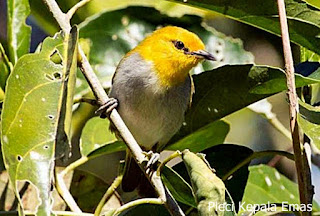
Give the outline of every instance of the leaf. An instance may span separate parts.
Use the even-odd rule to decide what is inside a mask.
[[[285,74],[281,69],[264,66],[246,65],[227,65],[222,67],[193,76],[196,94],[194,94],[191,109],[187,112],[185,121],[187,125],[181,128],[177,135],[172,139],[176,141],[177,137],[182,137],[195,131],[209,124],[214,121],[222,118],[257,101],[272,95],[273,94],[285,90],[286,88]],[[306,77],[296,74],[296,86],[300,87],[305,85],[319,82],[318,80]],[[319,72],[315,71],[311,76]]]
[[[14,64],[17,62],[18,58],[27,53],[29,53],[30,42],[31,32],[31,27],[27,26],[25,22],[30,12],[30,9],[28,0],[7,0],[7,26],[8,46],[10,61]]]
[[[67,98],[72,96],[71,82],[74,81],[76,57],[75,52],[77,36],[77,29],[73,28],[70,35],[67,34],[65,40],[59,34],[52,38],[45,39],[40,53],[25,55],[19,59],[8,79],[6,89],[6,96],[4,102],[2,116],[1,141],[6,169],[7,169],[17,197],[21,203],[17,187],[18,181],[26,181],[33,185],[38,190],[38,198],[41,203],[36,210],[38,215],[50,215],[51,208],[50,197],[50,191],[55,155],[55,147],[59,148],[65,142],[67,142],[68,128],[68,122],[65,121],[70,118],[69,113],[72,107],[66,107],[71,103],[67,101]],[[56,64],[49,58],[56,52],[62,57],[62,64]]]
[[[196,208],[197,206],[195,202],[195,198],[194,198],[191,186],[175,171],[172,168],[166,167],[162,170],[161,175],[161,177],[164,183],[168,189],[169,189],[173,196],[176,200],[192,207]]]
[[[299,112],[297,120],[300,127],[307,136],[312,140],[312,144],[318,149],[320,149],[320,139],[319,135],[320,131],[320,111],[319,107],[314,107],[299,100]]]
[[[9,60],[1,43],[0,44],[0,86],[2,90],[3,92],[5,88],[6,81],[12,69],[12,64]]]
[[[108,154],[119,151],[123,151],[126,149],[126,145],[122,142],[117,140],[116,136],[110,131],[109,126],[110,123],[108,119],[102,119],[99,117],[94,117],[87,122],[85,126],[81,135],[80,144],[80,149],[82,156],[86,156],[95,157],[104,154]]]
[[[211,123],[205,127],[201,128],[193,133],[188,135],[184,137],[180,137],[178,138],[182,138],[176,142],[172,141],[170,142],[174,144],[170,144],[164,149],[171,150],[179,150],[181,151],[185,149],[188,149],[193,152],[199,152],[209,148],[210,147],[223,143],[230,129],[230,127],[228,123],[220,120],[221,121],[216,121]],[[182,127],[186,127],[185,123]]]
[[[280,36],[280,26],[277,6],[277,2],[272,0],[240,0],[236,1],[222,0],[219,1],[211,0],[204,1],[200,0],[189,0],[185,2],[175,0],[174,2],[178,2],[186,5],[193,6],[217,12],[236,20],[253,26],[277,35]],[[320,22],[319,9],[313,7],[299,0],[285,0],[286,6],[287,17],[289,28],[290,37],[291,41],[304,47],[316,53],[320,54],[320,50],[318,48],[320,45],[320,38],[318,37],[320,33]]]
[[[255,166],[251,166],[249,169],[250,174],[242,201],[242,204],[239,210],[239,214],[243,213],[250,208],[250,205],[257,204],[279,203],[295,204],[299,204],[299,196],[297,184],[289,180],[288,178],[281,174],[274,168],[264,165],[259,165]],[[313,205],[313,211],[319,211],[319,205],[314,202]]]
[[[222,180],[216,176],[216,174],[209,168],[207,163],[197,155],[187,150],[185,150],[182,155],[182,158],[186,166],[191,180],[192,186],[196,199],[197,206],[198,212],[200,216],[207,215],[224,215],[224,211],[220,211],[220,205],[223,205],[225,201],[225,186]]]
[[[108,185],[101,179],[89,173],[83,171],[77,170],[76,170],[73,175],[70,191],[72,195],[77,201],[77,203],[82,210],[86,212],[91,212],[93,213],[96,207],[106,191],[107,191],[108,187]]]
[[[301,59],[300,57],[300,62],[320,62],[320,56],[317,54],[303,47],[300,47],[300,53]]]
[[[89,61],[93,66],[97,75],[105,88],[110,87],[112,77],[120,60],[127,52],[133,48],[149,34],[159,26],[170,25],[174,25],[183,27],[192,31],[199,35],[203,40],[206,45],[209,52],[216,53],[217,57],[222,61],[211,63],[205,63],[199,66],[195,71],[197,73],[202,72],[203,68],[210,69],[226,64],[245,63],[253,63],[253,57],[251,53],[244,51],[241,40],[231,38],[224,35],[211,28],[201,26],[202,22],[202,18],[195,16],[184,16],[180,18],[175,18],[169,17],[152,8],[136,7],[130,7],[126,9],[98,14],[91,17],[79,25],[80,27],[80,37],[89,40],[90,52]]]
[[[304,1],[313,6],[318,8],[319,10],[320,8],[320,2],[317,0],[304,0]]]
[[[209,148],[202,152],[202,153],[206,155],[206,159],[209,163],[212,168],[214,168],[218,177],[223,178],[235,167],[246,159],[254,153],[250,148],[243,146],[231,144],[222,144]],[[224,182],[226,187],[231,195],[233,200],[235,204],[235,209],[238,209],[239,205],[243,195],[247,181],[249,173],[248,168],[250,163],[248,163],[235,172],[228,178]]]

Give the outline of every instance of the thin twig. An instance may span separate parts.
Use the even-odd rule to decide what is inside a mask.
[[[104,205],[108,200],[114,193],[114,192],[118,187],[121,184],[123,176],[122,174],[115,179],[106,192],[100,201],[94,213],[94,216],[99,216]]]
[[[139,166],[149,180],[152,185],[158,194],[162,202],[169,211],[171,215],[185,215],[181,209],[168,190],[164,187],[160,177],[154,172],[151,177],[145,173],[144,164],[148,160],[146,156],[128,129],[116,109],[114,109],[110,115],[110,119],[117,129],[127,145]],[[109,98],[95,74],[84,53],[80,46],[78,48],[79,63],[80,68],[88,82],[92,90],[100,105],[104,105],[108,102]],[[43,0],[48,6],[54,17],[64,32],[69,32],[71,28],[69,20],[66,14],[61,11],[55,0]]]
[[[117,216],[118,215],[122,212],[135,206],[143,204],[153,204],[162,205],[163,203],[161,199],[157,198],[143,198],[141,199],[135,200],[128,203],[124,205],[117,209],[113,215],[113,216]]]
[[[161,175],[161,172],[164,167],[167,163],[173,159],[182,155],[182,153],[178,150],[177,150],[163,161],[162,162],[157,169],[157,171],[156,171],[159,176]]]
[[[82,213],[82,211],[77,204],[73,198],[65,184],[63,179],[63,175],[61,175],[55,171],[55,187],[60,196],[61,196],[70,209],[74,212],[78,213]]]
[[[84,156],[82,156],[82,157],[70,164],[62,171],[58,174],[63,177],[69,172],[73,170],[77,167],[78,167],[83,164],[87,162],[89,160],[88,157]]]
[[[94,216],[93,214],[89,213],[78,213],[67,211],[52,211],[53,214],[59,216]],[[33,212],[27,211],[23,212],[26,213],[24,214],[30,216],[33,215],[37,215]],[[17,215],[16,213],[15,215]]]
[[[244,166],[249,163],[254,159],[268,156],[280,155],[288,158],[289,159],[294,160],[294,156],[292,154],[285,151],[272,150],[269,150],[265,151],[255,152],[249,156],[239,163],[234,167],[226,174],[222,177],[223,182],[224,181],[226,180],[237,171]]]
[[[92,0],[82,0],[76,4],[70,9],[69,10],[67,13],[68,18],[71,19],[72,17],[75,13],[75,12],[86,4]]]
[[[300,198],[300,203],[306,206],[312,203],[313,192],[311,182],[310,170],[308,163],[304,160],[306,160],[305,153],[303,147],[300,142],[298,125],[297,123],[297,119],[298,103],[297,99],[295,82],[294,71],[294,67],[292,54],[291,50],[289,34],[284,0],[277,0],[278,4],[279,18],[280,20],[281,32],[285,64],[285,68],[287,80],[287,86],[288,90],[287,93],[289,104],[290,126],[296,167],[298,181]],[[311,215],[311,212],[304,211],[301,215]]]

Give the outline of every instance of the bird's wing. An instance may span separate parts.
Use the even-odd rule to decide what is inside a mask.
[[[195,89],[193,79],[191,74],[189,74],[191,85],[190,99],[189,104],[189,108],[191,108],[192,103],[192,99],[194,92],[195,94]]]

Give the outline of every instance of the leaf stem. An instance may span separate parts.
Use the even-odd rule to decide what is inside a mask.
[[[82,0],[76,4],[70,9],[69,10],[67,13],[67,15],[69,19],[70,20],[77,10],[84,6],[86,4],[92,0]]]
[[[0,53],[1,53],[5,63],[9,69],[10,73],[12,71],[13,67],[12,63],[10,62],[1,43],[0,44]]]
[[[82,213],[82,211],[77,204],[73,198],[65,184],[63,179],[63,175],[57,173],[57,171],[55,171],[55,184],[57,191],[61,196],[68,206],[72,211],[78,213]]]
[[[123,176],[122,174],[115,179],[106,192],[100,201],[94,213],[94,216],[99,216],[104,205],[107,202],[114,192],[118,187],[121,184]]]
[[[89,213],[78,213],[67,211],[55,211],[51,212],[55,215],[60,216],[94,216],[93,214]],[[25,211],[25,215],[29,216],[33,215],[32,216],[36,214],[34,213],[29,211]],[[13,214],[16,215],[18,214]]]
[[[296,169],[297,173],[298,182],[300,199],[300,203],[305,205],[312,204],[313,194],[313,187],[311,184],[311,174],[304,149],[300,142],[299,131],[297,121],[298,103],[297,99],[295,82],[294,69],[293,59],[291,50],[289,34],[286,13],[285,4],[284,0],[277,0],[282,39],[283,49],[285,64],[285,69],[287,80],[287,93],[289,104],[290,125],[292,141],[295,158]],[[303,211],[301,215],[311,215],[311,212]]]
[[[161,176],[160,175],[163,168],[168,162],[177,157],[181,156],[182,153],[178,150],[176,151],[168,157],[161,163],[157,169],[157,175]]]
[[[255,152],[249,156],[239,163],[232,169],[226,174],[222,177],[223,182],[224,181],[226,180],[237,171],[244,166],[249,163],[250,163],[250,161],[256,158],[264,157],[269,156],[279,155],[287,157],[289,159],[294,160],[294,155],[285,151],[272,150],[269,150],[265,151]]]
[[[87,162],[89,160],[88,157],[84,156],[81,157],[81,158],[68,165],[64,170],[59,173],[59,175],[63,177],[64,176],[69,172],[73,170],[77,167],[78,167],[83,164]]]
[[[135,200],[128,203],[124,205],[117,209],[113,215],[113,216],[117,216],[118,215],[122,212],[128,209],[138,205],[145,204],[153,204],[162,205],[163,203],[161,199],[157,198],[144,198],[136,200]]]

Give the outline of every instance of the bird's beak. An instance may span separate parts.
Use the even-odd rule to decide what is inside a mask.
[[[199,51],[195,51],[191,52],[191,55],[193,55],[199,58],[201,58],[212,61],[216,61],[216,58],[210,53],[204,50],[197,50]]]

